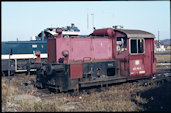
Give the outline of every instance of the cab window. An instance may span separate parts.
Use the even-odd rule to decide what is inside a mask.
[[[130,39],[130,53],[133,54],[143,54],[144,52],[144,39]]]
[[[117,42],[116,40],[117,47],[117,51],[123,51],[127,50],[127,48],[126,37],[117,37]]]

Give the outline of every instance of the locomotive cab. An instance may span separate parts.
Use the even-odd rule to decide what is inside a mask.
[[[154,35],[148,32],[140,30],[136,30],[120,29],[115,29],[116,35],[115,34],[116,43],[115,58],[119,60],[120,61],[119,63],[120,75],[123,76],[139,77],[143,76],[147,76],[152,75],[156,73],[156,60],[154,54],[154,43],[153,45],[154,39]]]

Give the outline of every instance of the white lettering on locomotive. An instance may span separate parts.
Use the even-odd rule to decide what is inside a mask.
[[[145,71],[139,71],[140,74],[145,73]]]
[[[140,61],[139,60],[135,60],[135,65],[139,65],[140,63]]]
[[[133,71],[137,70],[141,70],[141,67],[133,67]]]

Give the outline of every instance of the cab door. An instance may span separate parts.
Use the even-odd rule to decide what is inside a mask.
[[[129,41],[129,55],[130,53],[129,58],[129,75],[132,76],[140,76],[145,75],[146,72],[145,69],[144,55],[145,51],[145,43],[143,38],[130,38]]]
[[[153,66],[154,54],[153,56],[154,50],[153,45],[153,41],[152,40],[154,39],[146,39],[145,42],[146,45],[145,50],[146,48],[144,59],[146,74],[147,75],[152,75],[153,71]]]
[[[115,58],[117,60],[119,60],[118,67],[119,65],[119,71],[118,75],[121,76],[129,76],[128,64],[129,54],[129,47],[128,49],[129,43],[128,38],[124,35],[122,34],[120,34],[115,37],[115,41],[114,46],[115,44],[114,48],[115,52],[114,50]]]

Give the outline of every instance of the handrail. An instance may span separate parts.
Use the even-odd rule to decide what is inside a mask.
[[[88,58],[89,58],[91,62],[92,60],[92,58],[90,57],[83,57],[83,62],[85,62],[85,59]]]

